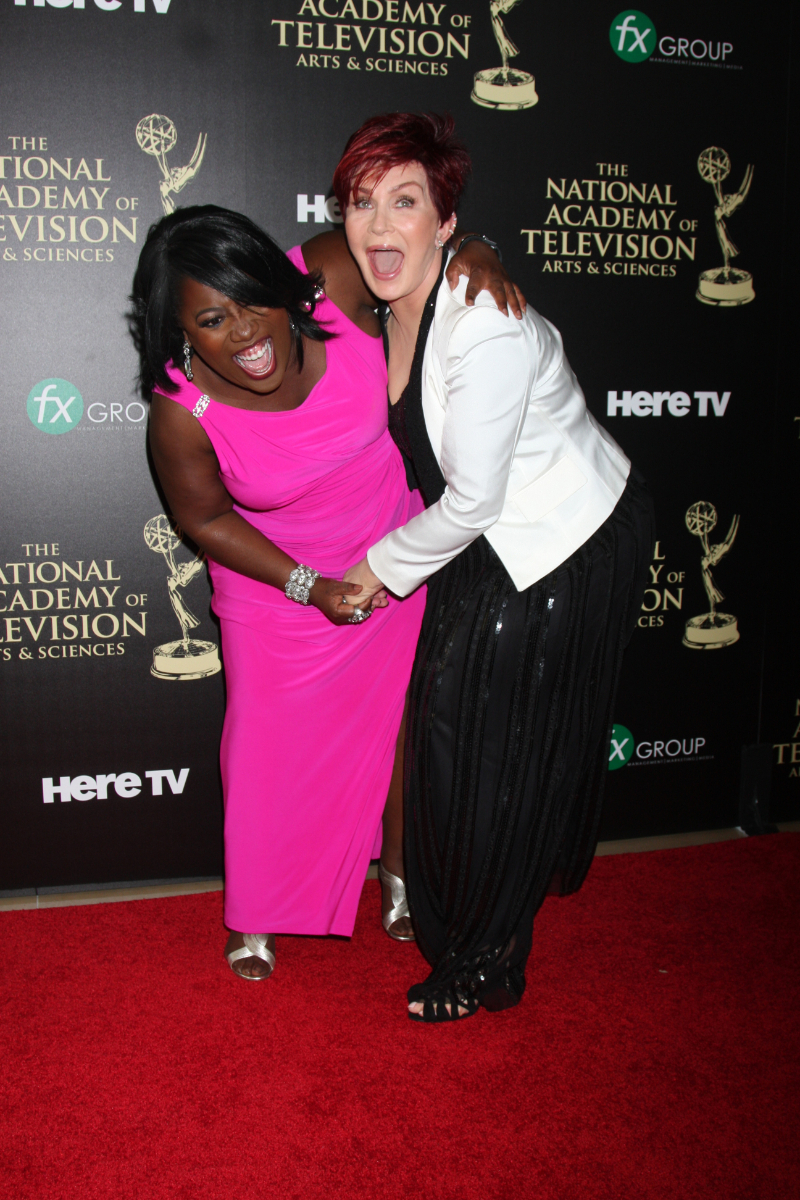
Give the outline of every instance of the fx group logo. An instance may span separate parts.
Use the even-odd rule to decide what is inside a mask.
[[[708,741],[703,737],[675,738],[661,740],[644,740],[636,744],[634,736],[628,728],[620,724],[613,724],[609,753],[608,769],[612,771],[628,765],[635,766],[658,765],[693,762],[714,758],[712,754],[700,754]]]
[[[617,724],[613,724],[608,766],[609,771],[618,769],[626,765],[634,752],[634,740],[633,735],[627,727]]]
[[[657,37],[653,22],[643,13],[637,10],[625,10],[617,15],[612,22],[609,32],[609,38],[613,51],[623,60],[629,62],[640,62],[650,57],[656,45]]]
[[[741,70],[741,66],[727,61],[734,50],[733,43],[706,37],[676,36],[669,33],[658,38],[654,24],[645,14],[637,10],[624,10],[614,18],[609,29],[609,40],[614,53],[626,62],[639,63],[652,58],[652,63],[699,66]],[[657,49],[657,55],[652,57]]]
[[[61,378],[50,378],[37,383],[31,390],[27,399],[27,412],[31,422],[37,430],[50,434],[63,434],[78,427],[85,415],[89,423],[83,425],[83,431],[99,428],[110,430],[140,430],[144,428],[147,412],[144,404],[138,400],[123,402],[93,401],[87,405],[75,385]]]
[[[75,429],[83,416],[84,408],[83,398],[77,388],[67,381],[59,378],[52,378],[41,381],[32,388],[27,399],[27,412],[31,422],[38,430],[50,434],[62,434]]]

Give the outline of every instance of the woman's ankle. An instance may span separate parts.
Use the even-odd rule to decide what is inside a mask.
[[[405,876],[402,853],[400,853],[383,850],[381,854],[380,862],[383,870],[404,880]]]

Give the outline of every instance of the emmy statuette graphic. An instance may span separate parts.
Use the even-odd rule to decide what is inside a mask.
[[[158,114],[150,114],[139,121],[136,128],[136,139],[139,146],[145,153],[156,158],[163,176],[159,186],[164,214],[172,213],[175,209],[173,196],[181,191],[199,172],[205,152],[207,135],[200,133],[192,158],[186,166],[177,168],[169,168],[166,156],[173,148],[177,141],[177,133],[175,125],[168,117]]]
[[[723,195],[720,184],[728,177],[731,170],[731,162],[727,153],[719,147],[710,147],[699,155],[697,165],[701,179],[713,185],[716,201],[714,213],[716,232],[724,257],[724,266],[704,271],[700,274],[696,298],[706,304],[727,307],[741,306],[755,299],[752,273],[731,267],[730,260],[740,253],[728,234],[725,219],[735,212],[745,200],[751,187],[754,167],[748,163],[742,184],[737,192]]]
[[[506,32],[501,15],[510,12],[521,0],[490,0],[490,11],[493,30],[502,58],[502,66],[483,70],[475,74],[471,99],[480,106],[498,110],[515,111],[533,107],[538,101],[534,76],[526,72],[509,68],[509,59],[519,55],[519,50]]]
[[[734,515],[726,537],[723,541],[714,545],[709,545],[708,536],[717,524],[718,516],[713,504],[702,500],[689,507],[684,518],[690,532],[701,539],[703,551],[701,566],[704,587],[709,601],[710,611],[690,619],[686,622],[683,644],[693,649],[710,650],[730,646],[740,639],[735,616],[717,611],[716,605],[725,598],[714,583],[710,568],[717,565],[730,549],[735,539],[739,525],[739,515]]]
[[[195,680],[215,674],[222,669],[216,643],[190,638],[187,633],[201,624],[183,600],[179,590],[185,587],[203,570],[204,560],[200,554],[188,562],[176,563],[173,552],[182,541],[180,533],[170,522],[166,515],[162,513],[148,521],[144,528],[144,539],[150,549],[163,555],[170,572],[167,583],[171,604],[180,624],[182,635],[180,639],[158,646],[154,649],[151,673],[158,678],[170,680]]]

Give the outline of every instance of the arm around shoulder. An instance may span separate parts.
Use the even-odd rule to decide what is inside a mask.
[[[319,234],[303,243],[301,248],[306,266],[309,271],[319,270],[324,277],[325,292],[337,307],[354,321],[363,308],[373,309],[378,303],[365,284],[358,267],[350,252],[343,230],[332,230]]]

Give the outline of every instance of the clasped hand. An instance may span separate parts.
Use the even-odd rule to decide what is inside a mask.
[[[371,611],[388,605],[387,595],[382,583],[372,572],[365,557],[361,562],[348,569],[343,581],[319,577],[309,591],[309,601],[323,613],[333,624],[342,625],[350,622],[355,607]]]

